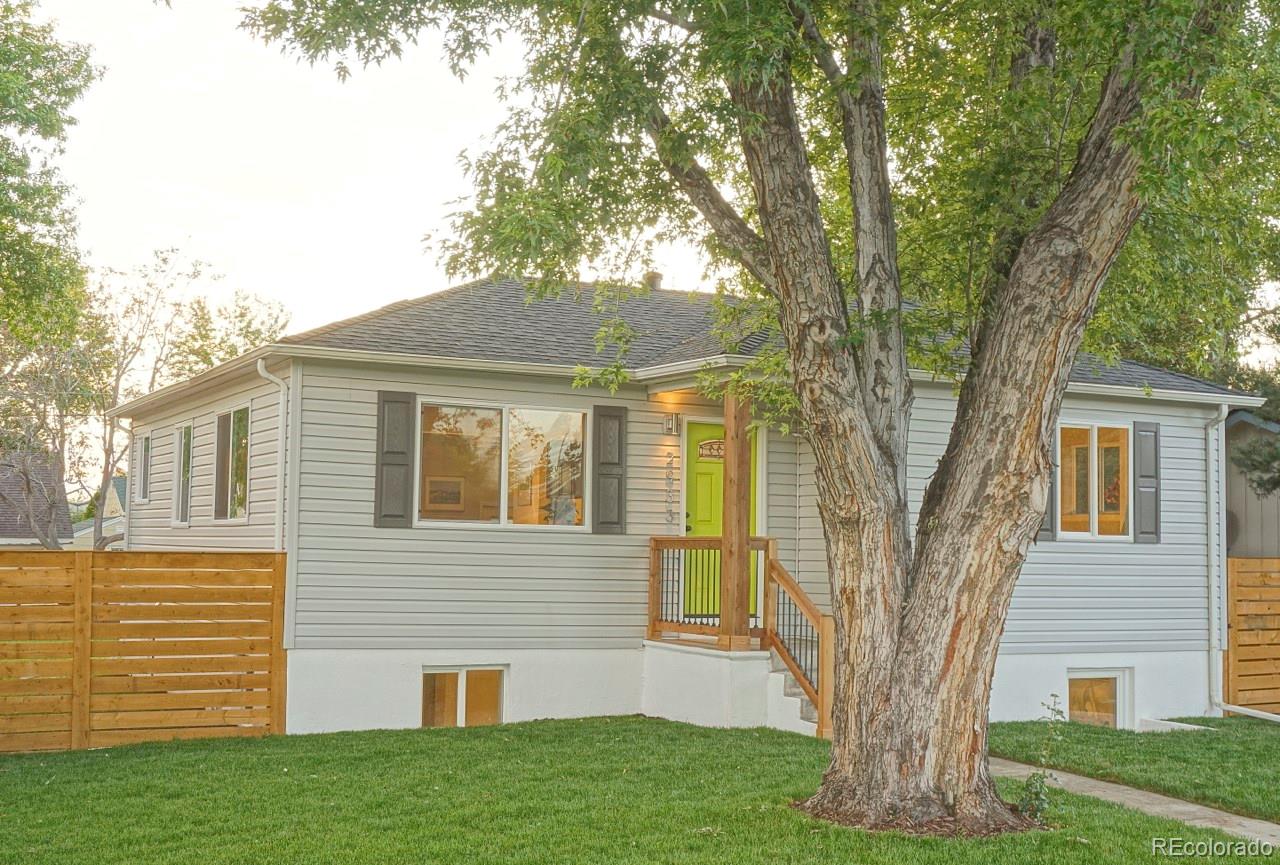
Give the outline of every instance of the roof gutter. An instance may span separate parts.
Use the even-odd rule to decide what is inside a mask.
[[[581,365],[506,361],[349,349],[272,342],[185,381],[170,385],[111,409],[107,415],[114,417],[135,417],[176,394],[212,385],[229,377],[251,371],[259,359],[286,357],[403,366],[572,378],[578,375]],[[749,356],[728,353],[704,358],[643,367],[631,372],[631,380],[640,384],[666,384],[670,390],[696,386],[697,374],[711,371],[741,369],[753,359]],[[1136,394],[1159,400],[1217,405],[1225,402],[1232,406],[1257,407],[1265,402],[1264,398],[1242,395],[1228,395],[1086,383],[1068,384],[1068,393],[1133,399]],[[921,370],[911,370],[912,380],[923,382],[941,382],[935,374]]]

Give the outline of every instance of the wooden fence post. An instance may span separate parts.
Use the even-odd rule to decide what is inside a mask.
[[[76,749],[89,748],[91,677],[91,637],[92,621],[93,551],[79,551],[74,554],[73,584],[74,600],[74,614],[71,690],[71,748]]]
[[[271,708],[269,723],[269,731],[274,734],[286,733],[287,679],[287,656],[284,646],[286,587],[286,570],[287,554],[282,552],[274,556],[272,592],[271,676],[270,680]]]

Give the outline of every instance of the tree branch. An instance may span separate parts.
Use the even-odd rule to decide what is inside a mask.
[[[659,107],[653,107],[649,117],[649,134],[660,162],[711,227],[719,243],[744,266],[759,283],[773,296],[779,294],[773,266],[763,240],[721,194],[713,179],[694,157],[676,154],[671,147],[672,124],[668,115]]]

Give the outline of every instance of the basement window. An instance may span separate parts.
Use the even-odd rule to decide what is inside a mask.
[[[470,727],[492,725],[502,723],[503,683],[503,670],[488,668],[467,669],[423,672],[422,727]]]
[[[1078,669],[1068,671],[1068,719],[1073,722],[1110,728],[1132,728],[1131,707],[1131,669],[1096,670]]]

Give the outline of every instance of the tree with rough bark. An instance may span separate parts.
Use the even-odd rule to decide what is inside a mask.
[[[986,733],[991,678],[1013,587],[1046,510],[1054,428],[1071,367],[1112,270],[1124,271],[1126,240],[1145,237],[1130,276],[1107,300],[1147,315],[1193,314],[1212,303],[1211,291],[1192,282],[1156,283],[1169,241],[1159,231],[1205,231],[1190,215],[1223,180],[1269,178],[1277,141],[1280,68],[1273,2],[1021,0],[966,3],[697,0],[265,0],[245,12],[249,30],[349,75],[354,65],[385,62],[428,30],[440,31],[446,58],[461,75],[498,39],[519,39],[527,61],[523,74],[501,85],[511,107],[490,151],[466,161],[475,182],[474,201],[459,215],[448,261],[455,271],[530,274],[535,295],[575,281],[587,267],[606,275],[594,292],[609,334],[626,338],[600,295],[623,293],[659,243],[676,238],[701,241],[729,296],[725,317],[777,330],[781,348],[763,368],[786,384],[774,393],[812,448],[837,629],[832,763],[804,810],[849,825],[978,834],[1023,828],[1032,822],[1000,801],[988,770]],[[958,406],[949,441],[910,532],[906,479],[913,364],[958,356]]]

